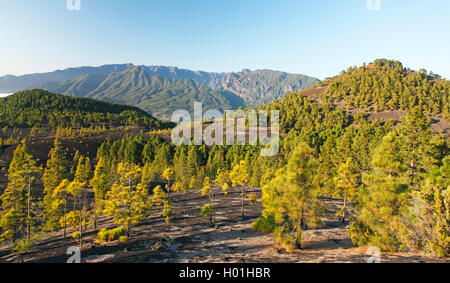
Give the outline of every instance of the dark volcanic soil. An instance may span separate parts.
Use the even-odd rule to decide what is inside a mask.
[[[85,237],[85,241],[81,252],[82,262],[133,262],[137,263],[204,262],[237,263],[281,262],[366,262],[370,258],[366,254],[367,248],[355,248],[347,235],[346,224],[341,224],[335,214],[342,201],[331,199],[324,199],[328,212],[324,218],[326,226],[315,230],[304,231],[304,249],[288,254],[274,248],[271,236],[254,231],[250,224],[259,216],[262,208],[260,204],[256,205],[247,204],[245,218],[240,217],[240,191],[232,188],[228,196],[218,192],[215,203],[216,212],[214,228],[199,213],[200,209],[208,200],[201,197],[199,192],[174,195],[174,215],[170,224],[164,223],[159,211],[154,211],[151,217],[133,230],[133,237],[126,243],[113,242],[100,245],[94,243],[97,230],[89,230]],[[27,253],[19,254],[12,254],[9,246],[0,246],[0,262],[66,262],[70,256],[66,254],[68,247],[77,245],[71,238],[63,239],[61,231],[43,236],[36,249]],[[442,260],[416,254],[381,254],[381,262],[450,262],[450,259]],[[114,227],[113,223],[103,218],[100,227]]]

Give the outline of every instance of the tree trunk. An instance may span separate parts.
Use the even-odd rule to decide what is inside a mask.
[[[302,248],[301,241],[302,240],[299,240],[302,227],[301,225],[298,229],[297,227],[296,234],[296,242],[295,244],[297,249],[301,249]],[[302,223],[303,221],[303,215],[301,221]]]
[[[82,222],[83,218],[82,211],[82,202],[81,204],[82,200],[81,199],[82,197],[80,193],[79,201],[80,205],[79,210],[80,223],[79,224],[79,234],[80,232],[79,239],[79,243],[80,249],[82,246],[82,239],[83,227]]]
[[[345,223],[346,216],[347,204],[347,191],[345,191],[344,202],[343,208],[342,211],[342,223]]]
[[[170,183],[170,178],[168,181],[167,191],[167,195],[169,199],[170,197],[170,190],[171,192]]]
[[[244,191],[245,193],[244,187],[242,187],[241,200],[241,215],[243,219],[245,217],[244,208]]]
[[[212,187],[210,190],[210,207],[213,208],[213,196]],[[210,218],[210,222],[211,226],[214,226],[213,221],[213,213],[211,213]]]
[[[31,235],[31,225],[30,206],[31,188],[31,181],[29,178],[28,183],[28,192],[27,209],[27,240],[29,240]]]
[[[300,224],[301,229],[303,229],[305,225],[304,214],[304,208],[302,207],[301,215]]]
[[[95,206],[94,209],[94,224],[93,222],[94,226],[94,229],[98,228],[97,227],[97,210]]]
[[[64,201],[64,238],[66,238],[66,226],[67,226],[66,222],[67,206],[67,197],[65,194]]]
[[[87,191],[85,187],[83,190],[83,212],[87,210]],[[88,224],[86,220],[85,226],[85,230],[87,230],[87,226]]]

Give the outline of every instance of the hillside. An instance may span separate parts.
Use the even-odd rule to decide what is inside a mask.
[[[348,109],[358,109],[366,111],[406,110],[411,109],[416,106],[422,106],[426,112],[441,115],[446,119],[450,119],[450,81],[443,79],[437,75],[431,76],[424,70],[417,72],[404,68],[402,63],[398,61],[380,59],[368,65],[365,65],[358,68],[350,68],[345,72],[338,76],[334,77],[322,82],[322,86],[326,86],[325,94],[335,102],[339,102]]]
[[[294,92],[283,98],[265,107],[268,108],[279,109],[281,113],[281,126],[288,130],[293,128],[298,129],[306,127],[313,127],[314,121],[329,120],[342,125],[347,125],[356,117],[364,117],[368,122],[393,120],[399,122],[407,112],[420,105],[430,117],[433,131],[450,135],[449,109],[450,101],[449,95],[450,91],[450,81],[443,79],[429,76],[423,73],[406,69],[400,62],[381,59],[368,65],[350,68],[341,74],[326,80],[317,85],[299,92]],[[330,124],[320,129],[325,130],[334,127]],[[329,115],[334,118],[327,117]]]
[[[251,229],[251,224],[260,214],[262,207],[260,203],[247,208],[248,217],[242,219],[237,210],[240,193],[238,189],[232,189],[227,197],[217,190],[217,224],[212,228],[198,212],[207,199],[202,200],[199,192],[191,192],[177,195],[174,199],[174,208],[175,214],[170,225],[162,221],[160,213],[155,213],[135,229],[133,238],[125,243],[116,241],[100,244],[95,242],[98,229],[115,225],[106,219],[102,219],[97,229],[90,229],[86,234],[82,252],[82,263],[242,263],[366,263],[370,256],[367,248],[354,247],[347,235],[345,224],[340,223],[334,216],[342,202],[335,199],[325,199],[328,212],[325,226],[316,230],[305,231],[305,246],[303,250],[292,253],[283,252],[274,247],[270,236]],[[44,236],[34,250],[18,255],[11,253],[9,245],[0,247],[0,263],[14,262],[37,263],[65,263],[70,256],[65,253],[69,247],[77,244],[73,238],[63,238],[61,230]],[[381,259],[382,263],[404,263],[409,262],[448,263],[449,259],[437,259],[421,254],[383,253]],[[254,189],[257,194],[261,194],[260,189]]]
[[[28,126],[74,126],[69,129],[1,129],[2,145],[0,149],[0,187],[2,194],[0,261],[61,262],[67,259],[66,248],[75,244],[82,247],[84,262],[269,262],[364,262],[368,247],[378,247],[383,253],[382,262],[423,261],[446,262],[450,253],[448,243],[440,239],[449,239],[449,207],[440,204],[449,203],[448,176],[450,166],[448,132],[435,130],[437,120],[445,126],[445,106],[448,100],[444,80],[407,70],[394,61],[379,60],[372,64],[348,71],[304,91],[294,93],[260,108],[280,110],[280,129],[279,150],[275,156],[261,156],[262,145],[175,145],[170,142],[170,129],[153,131],[145,127],[113,127],[117,120],[118,125],[140,125],[139,117],[151,117],[137,108],[89,99],[63,96],[37,90],[17,94],[2,100],[2,121]],[[176,90],[190,84],[194,91],[206,86],[193,80],[165,79],[149,76],[141,66],[106,76],[85,76],[73,82],[74,87],[58,86],[60,91],[76,93],[77,89],[88,90],[94,98],[123,100],[129,92],[144,100],[149,89],[172,88]],[[26,198],[9,198],[15,191],[26,192],[26,183],[17,189],[18,180],[30,176],[28,163],[45,165],[44,174],[37,172],[29,198],[37,213],[28,222]],[[352,101],[361,101],[365,83],[375,81],[366,99],[367,107],[352,105]],[[411,103],[394,105],[396,89],[407,89],[412,95],[402,97]],[[107,122],[113,126],[96,129],[77,127]],[[37,238],[28,238],[27,222]],[[13,215],[16,201],[21,214]],[[432,101],[443,107],[428,108]],[[335,82],[341,84],[338,91],[331,87]],[[65,220],[80,216],[75,222]],[[393,108],[379,108],[391,104]]]
[[[61,126],[91,126],[95,124],[103,123],[107,125],[143,125],[156,128],[163,127],[167,127],[167,124],[157,120],[137,107],[122,105],[99,101],[88,98],[74,98],[37,89],[33,89],[17,93],[0,99],[0,126],[17,127],[37,127],[48,126],[52,127]]]
[[[233,108],[231,102],[218,92],[211,90],[205,85],[191,79],[172,79],[150,76],[146,73],[144,68],[136,66],[129,69],[123,72],[113,73],[107,76],[95,75],[85,75],[74,80],[51,84],[47,84],[42,88],[67,95],[89,97],[105,101],[132,105],[136,106],[161,119],[169,120],[173,112],[180,109],[185,109],[193,113],[193,106],[195,101],[202,101],[205,110],[214,109],[225,110]]]
[[[58,70],[53,72],[33,74],[29,74],[21,76],[5,75],[7,76],[0,77],[0,93],[12,93],[35,87],[46,83],[70,80],[85,74],[96,74],[107,75],[113,72],[120,72],[129,68],[132,64],[117,64],[113,65],[105,65],[98,67],[86,67],[70,68],[63,70]]]
[[[283,72],[268,70],[257,70],[253,71],[247,70],[243,70],[242,72],[234,73],[214,74],[208,84],[211,88],[223,90],[233,93],[240,97],[244,100],[247,107],[257,107],[261,105],[267,104],[273,101],[284,97],[288,92],[299,91],[316,84],[320,81],[319,80],[308,76],[291,74]]]
[[[123,76],[112,73],[131,72],[137,68],[151,77],[157,77],[161,79],[180,80],[185,82],[173,82],[178,85],[172,87],[171,83],[160,83],[164,88],[149,89],[143,88],[136,92],[142,93],[147,90],[149,95],[154,95],[158,92],[167,92],[161,98],[168,99],[173,91],[178,95],[180,87],[187,88],[189,92],[210,93],[206,96],[216,96],[215,103],[205,97],[204,103],[214,105],[218,102],[227,104],[225,108],[231,105],[233,109],[241,106],[254,107],[269,103],[276,99],[283,97],[288,92],[302,90],[318,83],[318,79],[299,74],[292,74],[269,70],[242,70],[241,72],[219,73],[187,70],[175,67],[157,66],[135,66],[131,64],[123,64],[121,65],[108,65],[97,67],[88,67],[72,68],[48,73],[19,76],[8,76],[0,77],[0,93],[10,93],[32,88],[38,88],[73,96],[93,96],[88,94],[95,90],[110,74],[108,85],[115,84],[124,84],[120,81]],[[155,102],[141,105],[135,100],[136,89],[130,89],[128,93],[124,93],[129,89],[120,87],[121,94],[125,100],[120,103],[132,104],[142,107],[155,108],[152,113],[158,116],[164,106]],[[145,81],[140,82],[138,77],[135,85],[146,85]],[[98,95],[108,99],[103,95],[96,93]]]
[[[318,79],[299,74],[293,74],[270,70],[257,70],[253,71],[245,69],[240,72],[218,73],[211,73],[199,71],[195,72],[174,67],[154,66],[143,66],[146,72],[153,76],[181,79],[192,79],[202,83],[215,90],[225,91],[235,95],[241,98],[247,107],[255,107],[269,103],[284,96],[287,92],[302,90],[318,83]]]

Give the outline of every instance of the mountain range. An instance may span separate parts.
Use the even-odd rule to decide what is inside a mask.
[[[71,68],[48,73],[26,75],[17,77],[9,75],[0,78],[0,93],[10,93],[33,88],[38,88],[61,94],[79,97],[89,97],[110,102],[134,105],[161,119],[169,119],[172,112],[179,109],[185,109],[192,112],[194,100],[203,102],[204,110],[213,109],[225,110],[241,107],[257,107],[271,102],[282,97],[289,92],[302,90],[318,83],[320,80],[308,76],[269,70],[244,70],[240,72],[224,73],[214,73],[161,66],[135,66],[131,64],[121,64],[119,65],[106,65],[98,67],[89,67]]]

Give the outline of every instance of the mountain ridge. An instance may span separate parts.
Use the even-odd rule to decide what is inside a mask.
[[[87,97],[109,102],[133,105],[138,107],[158,118],[168,120],[173,112],[180,109],[185,109],[191,112],[193,111],[193,102],[198,101],[203,102],[205,111],[211,109],[228,110],[236,107],[225,94],[211,89],[194,79],[174,79],[151,76],[146,72],[144,67],[140,66],[134,66],[122,72],[111,73],[107,76],[95,75],[86,75],[74,80],[60,83],[48,84],[41,87],[52,92],[59,92],[66,95],[81,97]]]
[[[222,93],[227,100],[231,99],[231,103],[238,106],[255,107],[269,103],[276,99],[283,97],[288,91],[298,91],[319,83],[318,79],[304,75],[298,74],[294,74],[266,69],[260,69],[252,71],[247,69],[237,72],[216,72],[194,71],[189,70],[172,66],[156,66],[134,65],[129,63],[127,64],[105,65],[97,67],[89,67],[71,68],[48,73],[32,74],[21,76],[8,76],[0,77],[0,93],[11,93],[27,89],[36,88],[41,88],[74,96],[72,89],[77,89],[77,84],[82,80],[82,76],[91,75],[107,76],[114,73],[119,73],[134,67],[140,67],[150,76],[172,79],[191,79],[203,84],[211,89]],[[59,83],[67,84],[70,82],[75,85],[66,87],[62,92],[53,88]],[[85,89],[79,89],[78,91],[90,92],[92,89],[84,84]],[[94,83],[93,77],[89,77],[90,83]]]

